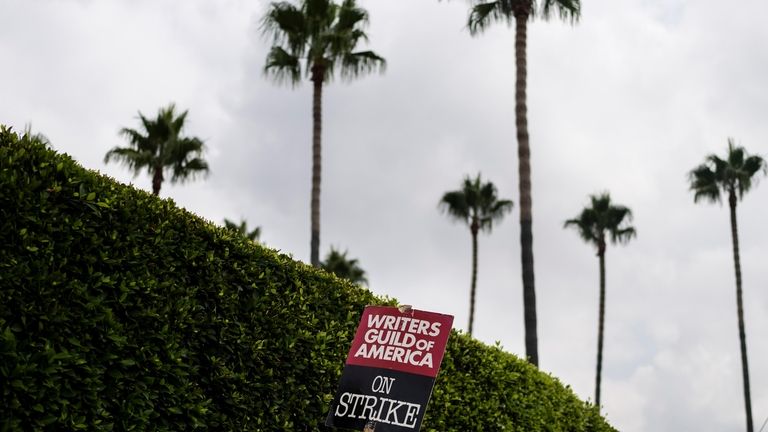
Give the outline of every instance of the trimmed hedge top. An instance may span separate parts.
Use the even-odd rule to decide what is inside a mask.
[[[163,200],[82,168],[68,156],[58,154],[35,139],[0,129],[0,430],[182,430],[321,431],[348,349],[364,305],[395,303],[261,246],[176,207],[171,200]],[[512,355],[453,332],[422,428],[427,431],[614,431],[591,405],[584,403],[558,381]]]

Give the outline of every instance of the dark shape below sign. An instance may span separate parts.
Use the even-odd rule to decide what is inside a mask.
[[[339,389],[326,425],[361,430],[368,421],[373,421],[376,425],[375,431],[398,430],[417,430],[425,411],[431,393],[435,378],[384,369],[350,365],[346,365],[339,384]]]
[[[370,306],[365,309],[349,352],[336,395],[325,424],[329,426],[361,430],[372,421],[376,432],[419,431],[443,356],[453,320],[452,316],[417,310],[403,312],[393,307],[376,307]]]

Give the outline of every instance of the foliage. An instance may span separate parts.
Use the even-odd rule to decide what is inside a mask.
[[[491,232],[494,221],[499,221],[512,210],[513,204],[511,200],[499,199],[495,185],[491,182],[483,182],[480,173],[473,179],[469,176],[465,176],[460,189],[445,193],[438,204],[441,210],[454,220],[463,222],[475,233],[477,230]]]
[[[468,27],[471,34],[475,35],[483,32],[494,22],[502,22],[511,26],[518,14],[528,18],[536,18],[549,19],[554,11],[560,18],[575,21],[579,19],[581,10],[580,0],[542,0],[538,3],[534,0],[495,0],[491,1],[479,0],[473,0],[473,4],[468,21]]]
[[[245,220],[241,220],[239,224],[225,218],[224,220],[225,228],[233,231],[241,235],[254,242],[258,242],[260,237],[261,231],[261,227],[257,227],[252,230],[248,230],[247,224]]]
[[[563,227],[572,227],[576,229],[583,240],[596,246],[599,252],[604,250],[606,245],[606,233],[613,244],[626,243],[632,238],[636,236],[636,229],[628,224],[632,219],[632,213],[630,209],[624,206],[612,203],[609,193],[605,193],[590,196],[590,206],[583,209],[577,217],[566,221]]]
[[[395,303],[256,244],[176,207],[171,200],[162,200],[92,172],[30,138],[1,129],[0,138],[0,302],[0,430],[183,430],[320,431],[363,306]],[[570,390],[511,355],[453,333],[423,429],[427,431],[612,431],[594,408],[578,400]]]
[[[302,70],[314,80],[326,82],[332,79],[337,69],[343,78],[352,79],[360,75],[384,69],[386,63],[384,59],[372,51],[355,51],[359,42],[368,40],[364,29],[368,21],[368,13],[363,9],[358,7],[355,0],[343,0],[340,5],[331,0],[301,0],[297,6],[287,1],[272,2],[262,21],[262,31],[273,40],[273,46],[268,54],[264,71],[278,81],[286,81],[295,85],[301,80]]]
[[[698,202],[701,198],[717,204],[721,201],[721,190],[730,196],[741,198],[751,189],[754,176],[760,172],[764,174],[766,170],[766,162],[762,157],[755,155],[748,155],[744,147],[736,146],[733,140],[729,138],[727,154],[725,160],[714,154],[707,155],[704,163],[693,169],[689,174],[690,188],[694,193],[694,201]]]
[[[463,334],[453,333],[450,337],[446,352],[422,429],[427,432],[450,431],[520,431],[556,431],[560,432],[587,431],[615,431],[599,414],[597,409],[578,400],[569,387],[565,387],[556,379],[539,371],[535,366],[503,351],[498,346],[490,347]]]
[[[198,174],[204,174],[208,172],[208,164],[201,157],[205,144],[198,138],[183,137],[181,134],[187,118],[188,110],[176,116],[174,104],[170,104],[167,108],[160,109],[155,120],[149,119],[139,112],[139,116],[142,126],[142,131],[129,128],[122,128],[119,133],[129,141],[129,147],[116,147],[107,152],[104,161],[118,160],[133,170],[135,175],[145,169],[153,178],[153,193],[158,196],[164,177],[164,170],[170,169],[172,183],[194,177]]]
[[[320,267],[324,270],[358,285],[363,284],[367,285],[368,281],[365,272],[360,266],[358,260],[353,258],[347,258],[348,251],[340,252],[332,246],[329,252],[325,259],[321,262]]]

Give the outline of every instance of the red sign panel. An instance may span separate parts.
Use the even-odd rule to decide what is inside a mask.
[[[453,316],[411,309],[405,312],[393,307],[368,306],[364,311],[346,361],[347,365],[353,365],[382,368],[431,377],[436,377],[441,363],[453,321]]]

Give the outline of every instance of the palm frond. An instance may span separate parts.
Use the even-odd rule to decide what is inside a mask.
[[[630,239],[637,237],[637,230],[633,227],[627,227],[629,228],[619,229],[611,232],[612,240],[613,243],[619,243],[624,244],[628,243]]]
[[[247,227],[247,222],[243,219],[239,224],[225,218],[224,220],[225,228],[226,228],[241,235],[254,242],[258,242],[261,232],[261,227],[257,227],[249,231]]]
[[[316,36],[330,28],[338,16],[339,6],[331,0],[301,0],[301,10],[308,27],[308,33],[312,35]]]
[[[130,170],[134,171],[134,176],[138,175],[141,170],[145,168],[150,172],[152,167],[153,157],[152,153],[134,148],[127,148],[115,147],[107,152],[104,159],[105,164],[111,161],[117,161],[128,167]]]
[[[744,161],[744,155],[745,151],[743,147],[736,146],[734,141],[731,137],[728,140],[727,163],[728,166],[736,168],[742,166]]]
[[[372,51],[363,51],[346,54],[342,59],[341,75],[342,79],[350,80],[364,74],[375,72],[383,72],[386,68],[386,60],[382,57]]]
[[[326,271],[335,274],[338,278],[346,279],[356,284],[368,284],[366,273],[360,266],[357,259],[347,257],[348,251],[340,252],[332,246],[330,251],[326,258],[321,262],[320,267]]]
[[[469,223],[470,213],[470,207],[467,203],[466,196],[463,191],[452,191],[444,194],[439,203],[440,210],[457,222]]]
[[[134,129],[128,128],[121,128],[119,131],[119,135],[125,137],[129,142],[135,146],[139,147],[145,144],[148,139],[148,137],[142,134]]]
[[[271,38],[274,45],[286,45],[295,56],[300,57],[304,54],[308,40],[308,33],[306,17],[302,10],[287,1],[272,2],[267,13],[262,19],[261,24],[262,33],[266,36]]]
[[[278,83],[289,83],[294,86],[301,81],[301,67],[299,58],[278,46],[274,46],[270,51],[267,58],[267,62],[264,69],[265,74],[271,77]]]
[[[138,115],[143,128],[147,136],[154,135],[158,132],[155,130],[158,122],[150,119],[146,117],[139,111]]]
[[[490,182],[483,184],[478,173],[475,184],[479,193],[477,197],[478,204],[476,211],[479,222],[479,228],[484,231],[490,232],[493,227],[493,222],[502,220],[506,214],[512,210],[513,204],[511,200],[499,200],[496,186]]]
[[[514,204],[512,200],[508,200],[499,200],[492,204],[488,212],[489,215],[492,220],[495,221],[502,219],[506,214],[512,211]]]
[[[340,32],[349,32],[358,29],[364,28],[368,23],[368,14],[364,9],[357,7],[355,0],[344,0],[339,8],[336,23],[334,27],[335,31]]]
[[[193,138],[179,137],[175,134],[174,138],[169,146],[169,155],[171,160],[181,162],[190,157],[199,155],[204,151],[205,147],[204,142],[198,138],[194,137]]]
[[[359,29],[353,29],[348,33],[349,37],[350,45],[353,50],[355,46],[356,47],[359,42],[367,43],[369,40],[367,34],[363,30]]]
[[[118,134],[128,140],[130,147],[116,147],[106,153],[105,158],[105,163],[115,160],[124,163],[137,174],[145,168],[151,176],[157,168],[170,169],[172,173],[172,182],[207,174],[209,170],[207,162],[201,158],[205,144],[198,138],[181,136],[188,114],[186,110],[177,115],[175,104],[171,104],[158,110],[157,116],[153,119],[148,118],[139,112],[139,119],[144,130],[140,131],[130,128],[121,128]]]
[[[767,172],[768,168],[765,161],[762,157],[755,155],[751,155],[746,158],[743,163],[741,180],[739,183],[739,194],[740,198],[751,189],[754,180],[755,184],[759,180],[758,173],[762,173],[764,176]]]
[[[689,174],[690,188],[694,193],[694,201],[696,204],[699,200],[704,199],[714,203],[721,203],[720,186],[715,173],[708,164],[702,164],[693,169]]]
[[[272,36],[274,45],[268,54],[264,72],[280,83],[290,82],[294,85],[300,82],[303,61],[304,73],[311,78],[316,71],[322,73],[322,82],[332,81],[338,65],[343,79],[350,79],[375,71],[383,71],[385,67],[384,59],[371,51],[356,51],[358,43],[367,41],[367,36],[363,30],[368,22],[368,13],[363,9],[358,7],[355,0],[344,0],[340,5],[331,0],[299,0],[298,6],[285,1],[272,3],[267,13],[262,20],[262,30],[264,34]]]
[[[171,103],[161,114],[162,120],[162,126],[166,128],[169,135],[179,135],[184,127],[188,113],[188,110],[183,111],[177,116],[175,112],[175,104]]]
[[[599,249],[605,245],[606,237],[613,243],[626,243],[632,238],[636,236],[636,229],[628,224],[632,219],[632,212],[628,207],[612,203],[609,193],[603,193],[590,196],[590,205],[582,210],[576,218],[565,221],[564,228],[574,227],[583,241],[595,245]]]
[[[511,200],[499,199],[496,187],[492,182],[484,182],[479,172],[476,177],[464,176],[461,189],[445,193],[440,202],[440,209],[455,221],[463,222],[472,228],[474,226],[480,230],[490,232],[493,227],[493,222],[502,220],[504,216],[512,210],[513,204]]]
[[[209,172],[209,167],[206,161],[199,157],[195,157],[172,166],[172,171],[171,182],[173,183],[178,182],[182,182],[202,176],[207,176]]]
[[[314,56],[329,56],[333,58],[342,57],[352,52],[360,41],[368,41],[366,33],[360,29],[343,30],[332,29],[323,34],[321,42],[314,45],[317,50]]]
[[[743,166],[743,170],[747,175],[752,176],[762,171],[764,174],[766,171],[766,161],[760,156],[754,155],[750,155],[744,162]]]
[[[564,228],[572,227],[576,229],[579,235],[585,242],[597,244],[599,240],[599,233],[594,230],[595,225],[594,221],[593,212],[589,209],[584,209],[580,215],[577,218],[566,220],[564,224]]]
[[[744,194],[750,190],[754,182],[758,180],[758,173],[766,174],[766,162],[762,157],[755,155],[749,155],[744,148],[736,145],[733,139],[729,137],[727,152],[724,159],[714,154],[708,155],[705,159],[704,163],[694,168],[689,174],[690,190],[694,191],[694,203],[703,198],[715,203],[721,203],[721,191],[729,195],[733,194],[740,200]]]
[[[510,25],[514,22],[514,10],[512,6],[513,1],[505,0],[499,0],[490,2],[477,4],[471,8],[468,23],[468,27],[471,35],[477,35],[483,32],[494,22],[504,22]]]
[[[241,220],[241,224],[238,225],[238,224],[226,218],[224,220],[225,228],[236,231],[240,231],[245,226],[245,222]]]
[[[26,124],[24,130],[24,131],[21,137],[22,140],[26,140],[37,143],[41,144],[47,148],[50,148],[51,144],[50,140],[43,134],[38,132],[33,132],[31,124]],[[10,128],[7,130],[10,131]]]
[[[581,4],[580,0],[543,0],[540,10],[538,14],[541,18],[547,20],[552,16],[554,10],[560,19],[575,23],[579,20],[581,13]]]
[[[475,5],[471,7],[468,23],[470,34],[475,35],[479,34],[486,30],[492,23],[497,22],[505,23],[510,27],[515,21],[517,16],[526,17],[533,19],[537,17],[547,20],[555,14],[561,19],[575,23],[580,18],[581,10],[581,0],[507,0],[485,1],[475,1]]]

